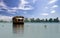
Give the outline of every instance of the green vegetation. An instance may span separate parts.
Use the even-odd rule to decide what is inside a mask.
[[[26,18],[25,17],[24,22],[60,22],[59,18],[58,17],[53,19],[52,18],[48,19],[47,18],[45,19],[35,18],[37,19],[33,18],[28,19],[30,18]],[[0,22],[5,22],[3,23],[8,22],[12,22],[12,20],[8,21],[0,20]]]
[[[38,18],[34,19],[34,18],[27,19],[29,18],[25,18],[25,22],[59,22],[58,16],[57,18],[51,19],[53,18],[47,19],[41,19],[41,20]]]

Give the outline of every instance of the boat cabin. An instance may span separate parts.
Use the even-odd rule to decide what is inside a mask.
[[[13,19],[13,24],[24,24],[24,17],[22,16],[17,16],[13,17],[12,21]]]

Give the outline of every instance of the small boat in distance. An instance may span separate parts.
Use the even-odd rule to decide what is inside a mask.
[[[47,28],[47,25],[44,25],[45,28]]]
[[[13,24],[24,24],[24,17],[22,16],[15,16],[11,19],[13,20]]]

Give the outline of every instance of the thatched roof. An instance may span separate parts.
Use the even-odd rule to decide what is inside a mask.
[[[25,18],[22,16],[14,16],[13,19],[18,18]]]

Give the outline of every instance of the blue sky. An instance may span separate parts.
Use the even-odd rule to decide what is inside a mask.
[[[0,0],[0,16],[22,16],[32,18],[32,17],[37,18],[54,18],[59,17],[60,19],[60,0]]]

